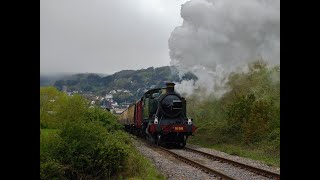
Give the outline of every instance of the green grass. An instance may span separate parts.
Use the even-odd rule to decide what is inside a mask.
[[[154,179],[161,180],[165,180],[166,178],[161,174],[159,172],[156,168],[154,164],[148,159],[144,157],[140,154],[138,154],[138,158],[142,158],[140,160],[140,168],[141,168],[143,173],[139,175],[137,175],[131,178],[127,178],[127,179],[142,180],[149,179],[156,180]]]
[[[130,149],[130,153],[126,166],[125,171],[120,174],[118,179],[126,179],[143,180],[147,179],[158,180],[165,180],[166,178],[158,171],[153,163],[149,159],[145,157],[132,145]],[[131,135],[129,135],[131,140],[134,141],[135,137]]]
[[[235,155],[252,159],[261,161],[270,166],[274,166],[279,167],[280,165],[280,155],[275,154],[271,153],[265,152],[265,150],[261,148],[252,148],[243,146],[231,145],[226,145],[220,144],[222,145],[216,145],[212,147],[214,148],[232,155]]]
[[[144,176],[136,178],[139,179],[155,179],[164,180],[166,179],[163,175],[159,173],[154,164],[152,164],[150,160],[145,158],[146,157],[142,157],[143,165],[146,174]]]
[[[40,136],[46,138],[50,135],[58,133],[60,130],[58,129],[41,129],[41,133]]]
[[[253,146],[247,146],[239,144],[211,144],[207,142],[204,142],[198,139],[194,136],[195,137],[191,137],[187,140],[190,141],[187,143],[198,145],[204,147],[213,149],[221,151],[229,154],[252,159],[260,161],[270,166],[280,167],[280,153],[277,151],[272,151],[267,147],[263,145],[257,146],[259,145]]]

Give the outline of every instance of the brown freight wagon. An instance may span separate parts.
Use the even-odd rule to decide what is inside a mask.
[[[136,134],[142,133],[140,131],[142,124],[142,103],[143,102],[139,101],[135,103],[130,105],[120,116],[119,118],[119,122],[122,124],[124,124],[126,131]],[[139,130],[137,131],[133,132],[135,131],[133,130]]]
[[[127,125],[134,125],[135,108],[136,107],[135,104],[130,105],[124,112],[123,110],[123,112],[120,116],[120,123]]]

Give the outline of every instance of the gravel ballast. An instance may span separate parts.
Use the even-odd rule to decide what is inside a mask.
[[[143,142],[140,140],[135,139],[134,144],[141,154],[150,159],[155,165],[160,172],[169,180],[183,180],[192,179],[196,180],[205,179],[213,179],[211,180],[218,179],[212,175],[207,174],[200,170],[184,163],[165,153],[164,152],[155,150],[148,146]]]
[[[134,144],[141,154],[152,161],[158,170],[168,179],[218,179],[213,175],[208,174],[196,168],[186,164],[162,151],[152,147],[147,144],[143,141],[134,137]],[[219,171],[237,179],[244,179],[248,180],[259,179],[269,179],[267,178],[256,174],[243,169],[238,168],[226,163],[223,163],[209,159],[196,153],[184,150],[178,149],[172,149],[171,151],[190,159],[208,167]],[[195,149],[214,155],[239,162],[245,164],[277,173],[280,173],[280,168],[267,166],[267,165],[261,162],[228,154],[226,153],[211,149],[189,144],[188,143],[186,147]]]
[[[181,149],[173,149],[169,151],[171,151],[182,156],[199,163],[200,164],[220,172],[236,179],[243,180],[265,180],[270,179],[263,176],[258,175],[252,172],[233,166],[229,164],[216,161],[195,153]]]
[[[262,169],[276,173],[280,174],[280,168],[276,167],[269,166],[259,161],[254,160],[237,156],[228,154],[223,152],[212,149],[190,144],[187,144],[186,147],[187,147],[201,151],[214,155],[228,159],[235,161],[252,166],[258,168]]]

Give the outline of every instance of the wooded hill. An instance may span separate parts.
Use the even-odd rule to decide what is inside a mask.
[[[180,79],[178,72],[176,68],[172,66],[165,66],[156,68],[152,67],[146,69],[136,70],[123,70],[108,76],[103,76],[99,74],[91,73],[74,74],[74,75],[65,76],[60,79],[55,81],[52,85],[61,91],[65,85],[68,91],[76,91],[91,92],[96,95],[104,96],[108,93],[113,90],[128,90],[125,92],[121,92],[114,95],[114,100],[122,102],[124,100],[133,101],[141,97],[144,91],[156,87],[164,87],[167,81],[176,82],[181,82],[182,80],[197,79],[195,75],[191,73],[186,73]],[[51,84],[46,81],[48,79],[42,78],[42,81],[40,81],[40,86],[42,85]]]

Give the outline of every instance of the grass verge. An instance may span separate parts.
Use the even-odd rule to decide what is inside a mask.
[[[198,140],[196,137],[191,137],[188,139],[188,143],[201,146],[207,148],[209,148],[221,151],[229,154],[247,158],[260,161],[270,166],[280,167],[280,155],[277,151],[273,151],[269,149],[266,145],[254,146],[247,146],[239,144],[211,144],[207,142],[203,142]]]

